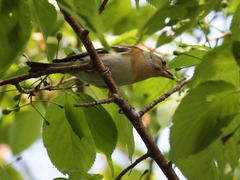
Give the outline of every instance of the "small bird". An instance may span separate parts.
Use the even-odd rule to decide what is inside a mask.
[[[115,81],[118,86],[128,85],[153,77],[165,77],[173,80],[173,75],[171,72],[167,63],[163,58],[159,57],[153,53],[148,52],[139,48],[135,46],[126,46],[118,45],[110,47],[115,51],[115,53],[111,53],[106,50],[102,48],[96,49],[99,56],[105,66],[109,68],[111,75]],[[25,62],[31,68],[29,71],[30,73],[45,69],[52,66],[56,67],[61,66],[66,66],[76,64],[86,64],[90,62],[90,57],[87,52],[71,56],[61,59],[56,59],[52,61],[52,63]],[[106,88],[106,85],[102,79],[96,71],[93,70],[89,71],[70,72],[68,73],[75,76],[84,82],[101,88]]]

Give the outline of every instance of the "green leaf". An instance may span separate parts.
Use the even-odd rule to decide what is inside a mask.
[[[18,172],[12,167],[6,164],[4,164],[5,167],[3,168],[0,164],[0,174],[1,180],[23,180],[23,178],[20,174],[19,172]]]
[[[118,134],[118,143],[122,149],[126,150],[127,148],[128,152],[128,155],[130,160],[132,160],[132,158],[135,148],[133,133],[133,129],[132,125],[125,115],[119,113],[119,108],[116,104],[110,103],[112,104],[106,104],[102,106],[108,111],[109,115],[110,114],[116,125]],[[91,86],[91,88],[95,94],[95,95],[99,100],[108,98],[108,96],[106,90],[100,89],[93,86]]]
[[[240,4],[239,4],[235,13],[232,20],[230,29],[232,32],[232,37],[233,41],[240,41],[240,26],[239,28],[240,20]]]
[[[234,85],[236,88],[239,87],[239,71],[238,66],[235,59],[233,57],[231,44],[228,43],[221,46],[215,48],[211,51],[208,52],[204,57],[202,61],[197,67],[194,74],[192,81],[190,82],[190,86],[192,87],[196,86],[201,83],[208,81],[216,81],[220,80],[225,81]]]
[[[41,28],[46,46],[47,48],[48,58],[50,59],[52,58],[51,47],[52,45],[47,43],[47,39],[51,32],[54,30],[56,22],[57,17],[57,13],[55,7],[46,0],[40,0],[36,1],[34,0],[32,1],[34,10],[32,11],[34,11],[37,18],[37,22]],[[56,44],[55,46],[52,48],[56,48]]]
[[[140,9],[139,3],[139,0],[135,0],[136,7],[138,14]]]
[[[173,118],[174,113],[178,106],[181,100],[181,99],[184,95],[183,91],[181,94],[181,97],[180,95],[176,93],[172,95],[171,96],[167,101],[161,104],[157,107],[156,118],[157,116],[157,122],[160,128],[161,129],[158,129],[159,132],[170,125],[172,121],[172,116]],[[154,128],[156,125],[153,127]]]
[[[72,129],[68,122],[65,114],[65,110],[60,108],[54,104],[50,104],[47,110],[45,117],[50,123],[50,125],[46,125],[44,122],[43,131],[43,140],[44,144],[47,149],[48,154],[52,162],[61,172],[65,173],[68,171],[83,171],[87,172],[90,168],[94,162],[96,155],[95,148],[95,144],[92,138],[85,137],[79,138]],[[64,105],[66,101],[66,94],[61,94],[53,100],[58,103]]]
[[[96,101],[92,97],[88,95],[83,93],[79,93],[78,96],[72,94],[72,97],[68,96],[66,104],[66,115],[69,122],[72,128],[79,138],[86,137],[92,137],[95,142],[96,148],[106,155],[106,156],[111,164],[111,155],[116,146],[117,140],[117,130],[114,122],[111,117],[105,109],[100,105],[96,107],[80,108],[74,108],[73,105],[77,103],[84,103]]]
[[[230,28],[232,32],[233,47],[232,48],[233,54],[238,63],[239,67],[240,65],[240,26],[239,28],[240,20],[240,5],[238,5],[238,7],[236,11],[232,20],[231,26]]]
[[[169,43],[174,39],[174,36],[170,35],[167,34],[167,31],[164,31],[158,38],[157,42],[157,46],[160,46],[164,44]]]
[[[27,148],[35,141],[41,136],[41,127],[43,120],[41,116],[30,106],[28,107],[22,108],[20,111],[15,113],[15,120],[13,124],[11,124],[9,131],[9,142],[11,146],[13,154],[18,154]],[[43,108],[42,104],[39,103],[34,105],[42,114],[44,112],[44,108]],[[31,136],[28,135],[31,134]]]
[[[4,75],[4,79],[8,79],[22,75],[27,74],[29,69],[31,69],[27,66],[23,66],[25,67],[20,67],[15,71],[5,76]]]
[[[1,21],[0,30],[0,55],[1,59],[0,64],[1,69],[0,70],[0,75],[2,78],[2,76],[7,69],[17,58],[22,52],[29,38],[31,29],[30,17],[29,8],[27,2],[24,0],[12,0],[10,1],[1,1],[0,4],[0,23]]]
[[[147,5],[145,6],[141,6],[141,10],[138,15],[135,8],[126,9],[129,11],[125,12],[126,11],[120,13],[123,14],[124,12],[124,15],[115,25],[113,29],[113,33],[116,35],[120,35],[124,33],[133,29],[142,29],[142,28],[147,20],[154,14],[155,10],[152,6]],[[107,21],[109,21],[109,15],[106,20]],[[123,10],[118,8],[119,10],[123,11]]]
[[[63,50],[67,57],[68,56],[79,54],[82,53],[77,49],[71,48],[63,48]]]
[[[167,0],[160,0],[162,1],[156,0],[147,0],[147,2],[156,7],[159,8],[170,1]]]
[[[239,142],[240,134],[240,128],[239,130],[240,124],[240,117],[238,114],[227,127],[223,129],[221,139],[220,137],[217,143],[218,147],[215,150],[215,159],[218,165],[219,172],[222,179],[232,179],[235,168],[237,168],[239,164],[240,152]]]
[[[216,166],[214,162],[214,151],[217,147],[216,148],[215,144],[205,150],[193,155],[192,155],[185,159],[179,159],[175,162],[178,167],[186,178],[188,179],[201,180],[205,179],[206,180],[214,180],[219,179],[217,170]]]
[[[165,31],[159,36],[158,45],[159,46],[166,43],[170,42],[174,37],[176,37],[197,24],[197,21],[204,17],[213,9],[218,5],[219,0],[213,1],[206,1],[205,3],[201,3],[201,5],[196,1],[189,1],[181,0],[176,2],[176,4],[172,5],[171,3],[167,3],[159,8],[153,16],[148,20],[143,29],[143,35],[147,35],[152,34],[166,27],[175,27],[171,29],[174,32],[169,35],[167,35]]]
[[[183,53],[179,56],[178,56],[171,61],[170,61],[169,65],[171,69],[174,68],[180,68],[192,66],[197,65],[201,62],[202,58],[206,55],[207,51],[203,50],[190,50],[192,51],[188,51]]]
[[[237,7],[239,6],[240,2],[240,1],[236,0],[230,0],[229,3],[229,10],[228,8],[229,13],[233,13],[237,11]]]
[[[240,133],[239,124],[240,126],[239,115],[236,115],[230,124],[224,128],[223,128],[221,136],[212,144],[209,147],[198,153],[190,156],[185,159],[179,159],[175,162],[180,169],[184,176],[188,179],[194,179],[198,180],[207,179],[219,179],[224,180],[229,179],[233,179],[233,176],[236,176],[236,170],[239,164],[240,150],[239,143]],[[224,141],[222,137],[228,137]]]
[[[127,32],[124,33],[115,39],[110,43],[111,47],[112,45],[127,44],[135,44],[137,40],[136,39],[138,32],[138,30],[136,29],[132,29],[134,30],[131,30]]]
[[[232,118],[227,118],[232,115],[233,115],[239,111],[239,95],[233,85],[230,84],[223,81],[212,81],[203,83],[198,86],[190,91],[188,95],[184,98],[176,111],[173,120],[173,125],[171,128],[170,141],[172,149],[174,159],[185,158],[193,154],[201,151],[207,147],[221,135],[221,129],[229,124],[232,120]]]
[[[99,180],[103,179],[103,176],[99,174],[89,174],[85,172],[70,172],[68,173],[70,177],[69,179],[72,180],[77,180],[81,179],[88,180]]]
[[[138,107],[143,108],[154,100],[161,96],[163,94],[170,90],[173,87],[174,83],[175,82],[169,79],[160,77],[161,78],[151,78],[141,82],[134,84],[133,85],[133,103],[137,105]]]
[[[58,178],[54,178],[54,180],[77,180],[81,179],[88,180],[100,180],[104,177],[102,175],[98,174],[89,174],[85,172],[68,172],[69,176],[69,178],[64,178],[60,177]]]
[[[102,22],[108,22],[106,23],[102,23],[102,24],[104,31],[105,32],[111,30],[117,26],[118,26],[122,19],[129,20],[125,17],[127,17],[132,9],[131,4],[132,3],[128,0],[115,0],[113,1],[108,1],[107,5],[103,12],[101,14]],[[134,9],[136,15],[136,9]],[[111,17],[111,20],[109,20],[109,17]],[[120,32],[123,33],[123,31]]]
[[[99,14],[99,10],[100,4],[98,0],[90,0],[86,1],[70,0],[66,1],[62,0],[58,0],[57,2],[60,8],[64,10],[70,14],[75,18],[78,20],[78,21],[83,27],[91,32],[92,32],[98,37],[102,44],[105,48],[109,48],[108,47],[107,43],[104,37],[102,25],[102,20]]]

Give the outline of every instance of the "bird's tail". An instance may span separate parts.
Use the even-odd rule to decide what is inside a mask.
[[[47,63],[31,62],[26,62],[26,63],[31,69],[27,72],[35,72],[39,71],[44,70],[50,67],[55,67],[64,66],[72,64],[73,63]]]
[[[26,63],[31,69],[30,68],[29,72],[34,72],[44,70],[52,66],[54,66],[54,64],[52,63],[46,63],[32,62],[26,62]]]

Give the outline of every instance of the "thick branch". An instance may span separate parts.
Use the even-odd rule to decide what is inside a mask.
[[[44,70],[39,71],[35,72],[20,76],[5,80],[0,81],[0,86],[4,85],[9,84],[15,85],[22,81],[32,78],[36,78],[41,76],[46,75],[58,73],[64,73],[73,72],[77,72],[91,69],[89,65],[87,64],[80,64],[76,65],[65,66],[57,67],[50,67]]]
[[[77,34],[78,36],[81,40],[89,54],[91,59],[91,64],[93,68],[97,70],[99,74],[105,82],[111,93],[113,96],[117,97],[115,102],[120,108],[122,112],[123,112],[133,125],[138,133],[141,137],[147,147],[149,155],[150,155],[162,170],[166,176],[169,180],[177,180],[179,179],[172,168],[168,165],[168,161],[167,160],[161,152],[152,138],[150,134],[142,122],[141,119],[137,113],[133,111],[133,109],[124,98],[122,94],[118,88],[115,82],[110,75],[110,74],[106,69],[99,57],[88,35],[88,32],[84,30],[78,22],[68,13],[61,9],[60,9],[63,14],[65,19],[70,25]]]
[[[159,103],[163,101],[167,98],[174,93],[178,91],[192,79],[190,79],[188,80],[182,81],[179,85],[175,87],[166,93],[162,95],[162,96],[155,100],[147,106],[140,111],[138,113],[140,117],[141,115],[141,117],[147,112],[157,105]]]
[[[144,155],[137,159],[136,160],[136,161],[129,166],[120,173],[116,179],[116,180],[120,180],[122,177],[123,176],[130,170],[132,169],[138,164],[149,157],[151,156],[147,153],[145,154]]]

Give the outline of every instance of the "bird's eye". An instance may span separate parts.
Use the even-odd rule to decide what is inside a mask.
[[[164,60],[162,60],[162,64],[165,66],[166,65],[166,61]]]

